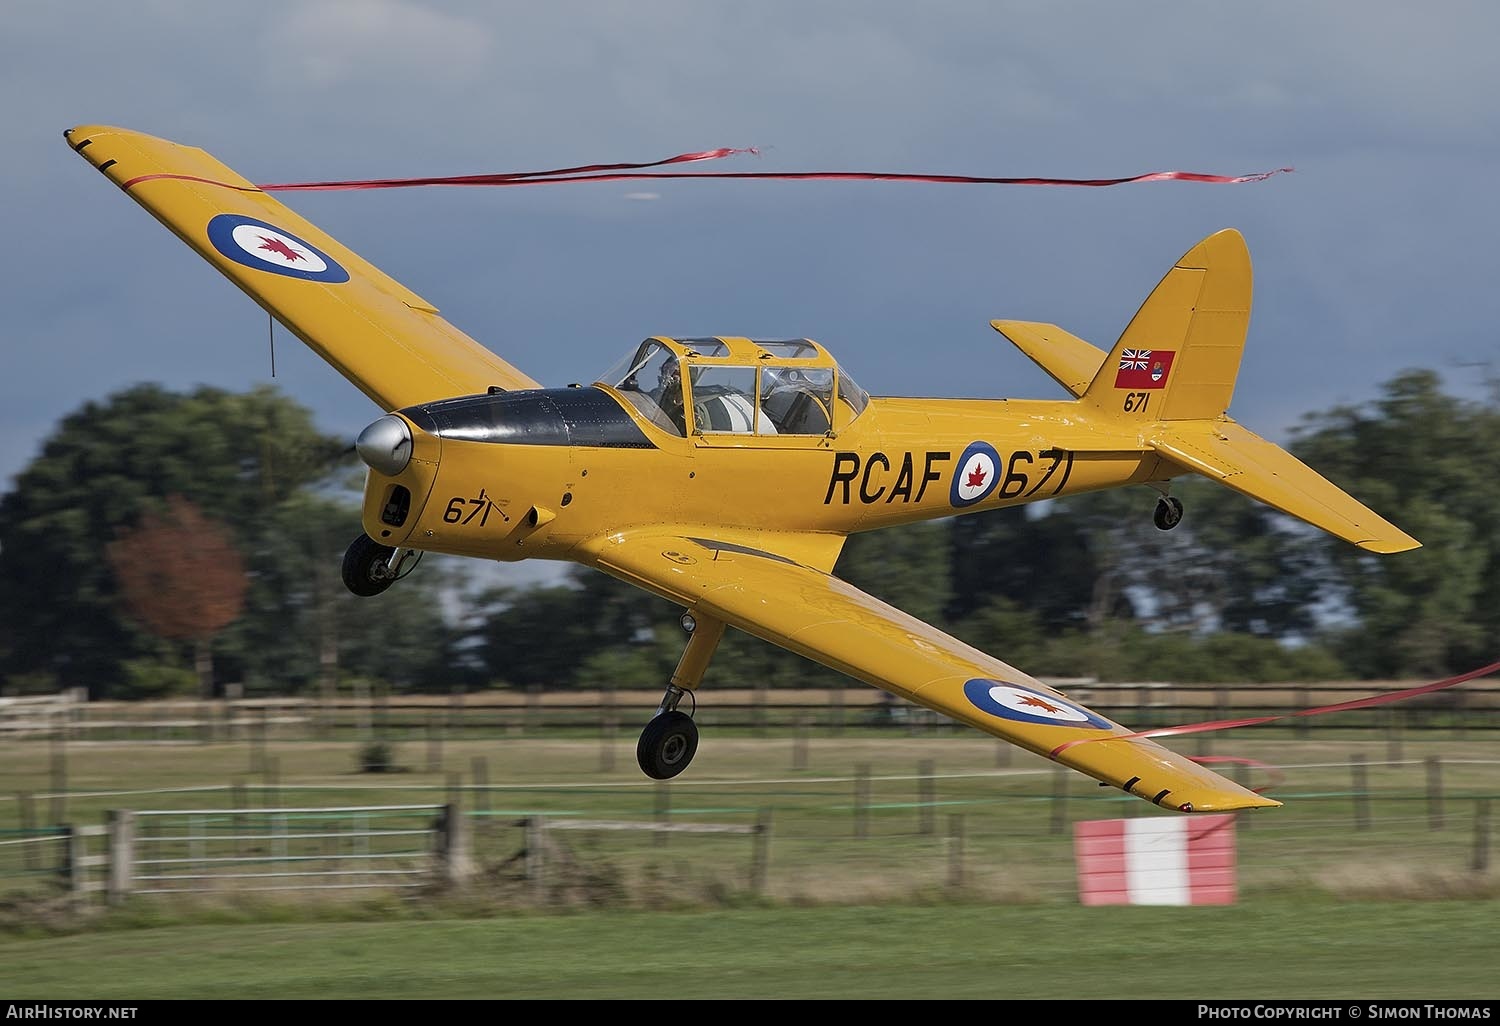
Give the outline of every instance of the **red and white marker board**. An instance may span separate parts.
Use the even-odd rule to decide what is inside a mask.
[[[1236,902],[1235,814],[1199,814],[1076,822],[1074,840],[1080,900],[1083,905],[1135,904],[1140,905],[1224,905]]]

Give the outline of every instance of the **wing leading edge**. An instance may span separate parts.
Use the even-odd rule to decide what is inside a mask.
[[[832,576],[771,553],[720,545],[711,540],[655,532],[602,537],[586,546],[597,568],[686,606],[710,614],[746,632],[1048,758],[1163,807],[1180,811],[1211,812],[1280,805],[1104,718],[1041,682]]]
[[[484,391],[491,386],[512,389],[539,387],[533,380],[437,315],[437,309],[205,152],[137,132],[106,126],[78,126],[64,133],[72,147],[385,410]]]

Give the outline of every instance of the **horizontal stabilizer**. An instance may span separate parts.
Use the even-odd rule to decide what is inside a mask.
[[[1385,554],[1417,548],[1419,543],[1281,448],[1227,418],[1215,421],[1179,422],[1155,427],[1149,438],[1150,446],[1174,462],[1366,550]]]
[[[992,320],[992,327],[1008,339],[1075,397],[1081,397],[1108,356],[1104,351],[1053,324],[1006,320]]]

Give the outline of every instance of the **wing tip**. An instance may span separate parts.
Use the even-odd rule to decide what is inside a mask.
[[[1361,540],[1356,543],[1359,548],[1379,554],[1391,554],[1414,550],[1422,547],[1422,543],[1404,534],[1400,534],[1396,536]]]
[[[1193,814],[1202,814],[1246,811],[1261,808],[1277,808],[1283,806],[1283,802],[1257,795],[1248,798],[1235,796],[1222,800],[1210,799],[1194,803],[1188,803],[1186,808],[1179,807],[1178,811]]]

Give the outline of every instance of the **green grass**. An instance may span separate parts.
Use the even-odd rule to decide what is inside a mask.
[[[635,764],[632,738],[603,741],[533,736],[397,746],[398,773],[359,773],[357,742],[272,741],[262,749],[244,742],[69,744],[60,767],[57,749],[42,740],[0,746],[0,832],[58,822],[98,824],[110,809],[206,809],[411,804],[458,800],[474,825],[476,853],[491,878],[502,875],[524,843],[520,817],[740,824],[771,819],[770,863],[763,898],[790,904],[926,899],[955,889],[954,866],[964,895],[989,902],[1073,901],[1072,824],[1078,820],[1167,814],[1035,757],[968,732],[914,737],[896,733],[757,738],[708,732],[689,772],[665,785],[645,778]],[[1216,740],[1214,751],[1262,763],[1246,779],[1287,803],[1242,817],[1238,833],[1241,894],[1246,898],[1308,889],[1341,897],[1459,898],[1500,896],[1500,874],[1489,866],[1487,800],[1500,794],[1500,767],[1491,742],[1411,732],[1397,748],[1379,736],[1300,740],[1264,738],[1251,730],[1242,738]],[[649,904],[662,899],[722,904],[747,890],[752,847],[745,835],[553,832],[590,890],[573,889],[574,903]],[[0,845],[0,893],[48,879]],[[1441,801],[1434,800],[1431,758],[1440,760]],[[60,797],[47,793],[58,779],[67,785]]]
[[[464,893],[373,897],[367,892],[220,893],[190,900],[137,896],[117,910],[59,900],[47,875],[0,854],[0,992],[8,998],[410,998],[1496,998],[1500,873],[1489,861],[1488,801],[1500,794],[1500,763],[1489,740],[1413,731],[1399,740],[1341,732],[1299,739],[1248,732],[1215,739],[1213,753],[1255,760],[1249,780],[1287,803],[1239,819],[1238,904],[1216,908],[1080,907],[1070,837],[1075,821],[1167,814],[975,734],[852,733],[799,739],[707,730],[696,763],[668,785],[644,779],[634,762],[634,738],[506,737],[397,745],[398,773],[359,773],[357,742],[71,743],[62,751],[43,740],[0,745],[0,833],[51,822],[100,823],[108,809],[207,809],[460,802],[472,825],[480,876]],[[548,889],[538,898],[521,878],[522,817],[748,824],[771,817],[766,889],[751,892],[752,841],[746,835],[553,830]]]
[[[1500,901],[1341,903],[1305,897],[1218,908],[1084,908],[1073,905],[996,906],[988,904],[751,908],[653,912],[641,910],[424,919],[399,914],[395,921],[238,921],[162,926],[136,925],[54,937],[31,936],[0,941],[0,991],[9,999],[774,999],[1496,999],[1500,988],[1494,969]]]

